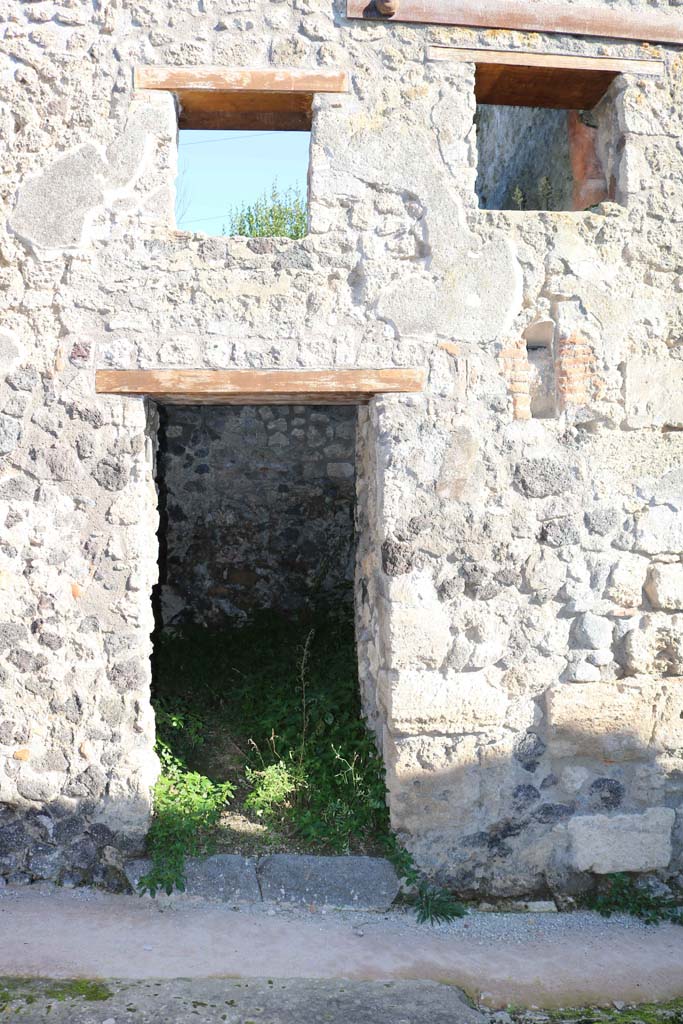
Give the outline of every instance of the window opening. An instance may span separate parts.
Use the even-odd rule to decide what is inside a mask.
[[[478,167],[476,189],[480,207],[484,209],[521,210],[583,211],[611,197],[601,157],[600,121],[595,113],[553,109],[480,104],[475,119],[477,133]]]
[[[616,119],[611,86],[622,75],[660,77],[665,73],[662,60],[616,58],[508,50],[431,46],[427,52],[428,60],[461,62],[475,66],[474,88],[477,105],[475,120],[478,154],[478,173],[475,187],[481,209],[583,211],[609,199],[617,199],[618,165],[625,142]]]
[[[181,129],[178,142],[178,174],[176,188],[176,224],[178,229],[215,235],[236,235],[302,238],[307,232],[307,184],[310,138],[309,131],[233,131]]]

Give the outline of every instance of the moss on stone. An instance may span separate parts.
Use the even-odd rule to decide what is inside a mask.
[[[54,980],[50,979],[9,977],[2,977],[0,981],[0,1010],[7,1008],[11,1002],[20,1002],[29,1005],[40,999],[62,1002],[72,999],[81,999],[92,1002],[109,1000],[113,995],[112,990],[103,981],[87,979]]]
[[[554,1024],[683,1024],[683,997],[666,1002],[629,1005],[619,1009],[615,1007],[575,1007],[541,1011],[541,1015],[534,1011],[533,1019],[538,1024],[541,1017]],[[528,1019],[528,1011],[516,1011],[510,1007],[511,1016],[520,1024]]]

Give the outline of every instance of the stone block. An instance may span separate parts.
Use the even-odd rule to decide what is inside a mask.
[[[396,669],[416,667],[422,665],[428,668],[437,668],[442,664],[448,652],[451,640],[450,622],[444,608],[439,610],[427,607],[415,607],[396,604],[390,606],[387,611],[387,660],[389,667]]]
[[[644,557],[623,553],[617,563],[612,569],[608,581],[605,593],[608,598],[618,605],[625,608],[638,607],[642,604],[644,583],[648,565],[648,561]]]
[[[28,242],[49,249],[72,247],[80,243],[87,216],[91,210],[103,201],[103,177],[105,166],[96,146],[86,145],[54,161],[42,174],[26,182],[20,191],[11,222],[12,230]]]
[[[613,625],[610,619],[588,612],[578,617],[574,624],[572,631],[572,639],[576,647],[583,649],[597,650],[610,648],[612,643]]]
[[[572,468],[554,458],[547,456],[524,459],[516,466],[515,480],[520,491],[528,497],[542,498],[550,496],[563,494],[572,490],[577,486],[576,476]]]
[[[650,507],[637,519],[635,537],[635,546],[637,550],[652,555],[665,553],[679,555],[683,548],[683,510],[674,509],[667,505]]]
[[[397,678],[387,683],[388,692],[385,698],[390,729],[410,735],[425,730],[448,734],[479,732],[484,729],[500,727],[504,723],[508,705],[508,694],[495,684],[499,677],[488,670],[472,672],[441,674],[437,672],[406,670],[399,673]]]
[[[186,865],[186,887],[184,895],[228,902],[255,902],[261,899],[254,860],[237,855],[227,854],[219,854],[205,858],[188,858]],[[129,860],[125,865],[125,874],[132,887],[136,889],[141,877],[151,869],[151,861],[147,859]],[[175,892],[173,897],[183,895]]]
[[[575,816],[567,825],[571,846],[571,862],[574,869],[601,874],[628,871],[648,871],[667,867],[672,856],[671,836],[676,814],[672,808],[655,807],[638,814],[609,815],[603,814]]]
[[[669,611],[676,611],[683,610],[683,564],[678,563],[652,565],[649,570],[645,587],[646,593],[654,608]]]
[[[624,636],[623,649],[625,667],[628,673],[649,675],[676,676],[683,674],[683,615],[673,614],[666,616],[660,615],[644,616],[637,627],[627,631]]]
[[[683,677],[667,677],[664,682],[662,697],[658,703],[656,714],[656,724],[654,738],[658,750],[678,751],[683,750]]]
[[[436,484],[436,493],[442,497],[461,501],[474,499],[481,490],[484,480],[484,467],[480,455],[480,448],[475,425],[462,422],[455,425],[445,452]]]
[[[549,736],[548,745],[553,756],[566,757],[576,756],[602,758],[618,761],[635,759],[647,756],[654,727],[654,702],[658,687],[649,680],[626,679],[615,682],[566,683],[549,689],[546,696]]]
[[[477,813],[481,792],[481,770],[479,762],[479,739],[474,736],[415,736],[394,738],[386,730],[383,746],[384,759],[387,766],[387,786],[390,796],[392,825],[396,829],[414,833],[436,827],[455,827],[465,816]]]
[[[632,356],[626,361],[625,376],[625,386],[626,411],[630,427],[655,426],[659,427],[666,426],[678,427],[683,426],[683,361],[665,357],[659,358],[640,356]]]
[[[385,605],[384,626],[388,666],[395,669],[415,667],[422,665],[431,668],[441,667],[451,645],[450,618],[447,607],[439,600],[433,581],[427,573],[414,572],[397,577],[391,577],[387,582],[388,601]]]
[[[0,414],[0,456],[8,455],[17,447],[21,433],[21,421],[5,414]]]
[[[393,867],[386,859],[354,856],[334,857],[307,855],[276,854],[260,859],[257,870],[263,899],[267,901],[336,906],[360,909],[385,910],[392,904],[398,893],[400,882]]]

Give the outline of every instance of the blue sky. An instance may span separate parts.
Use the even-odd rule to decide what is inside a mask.
[[[281,191],[295,186],[305,194],[310,134],[306,132],[257,132],[184,130],[179,133],[179,158],[177,224],[179,229],[220,235],[227,220],[227,211],[232,207],[252,202],[270,188],[276,178]]]

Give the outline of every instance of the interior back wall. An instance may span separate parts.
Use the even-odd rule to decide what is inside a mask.
[[[158,469],[162,521],[161,614],[164,625],[188,621],[216,625],[227,620],[240,620],[256,609],[274,609],[291,615],[299,610],[352,599],[355,432],[355,407],[284,406],[167,406],[162,416]]]

